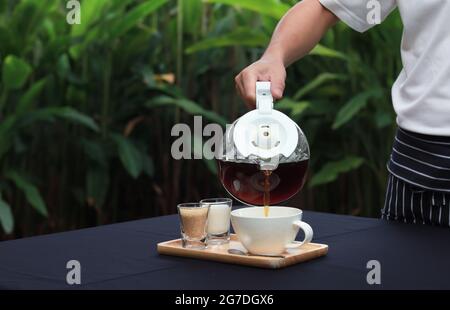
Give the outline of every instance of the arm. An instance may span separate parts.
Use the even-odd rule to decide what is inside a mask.
[[[272,36],[270,43],[261,59],[252,64],[240,72],[235,79],[237,89],[240,95],[250,107],[255,105],[255,83],[259,80],[271,80],[272,94],[275,99],[280,99],[283,93],[286,75],[285,67],[306,55],[317,44],[328,29],[338,21],[337,17],[320,4],[319,0],[305,0],[292,7],[280,21],[277,26]]]

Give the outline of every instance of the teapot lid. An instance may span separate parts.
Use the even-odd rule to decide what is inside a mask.
[[[240,117],[236,123],[233,135],[234,144],[239,152],[245,157],[253,154],[263,159],[269,159],[281,154],[287,158],[296,150],[299,137],[298,125],[282,112],[273,109],[273,98],[270,91],[270,82],[256,82],[256,109],[249,112]]]

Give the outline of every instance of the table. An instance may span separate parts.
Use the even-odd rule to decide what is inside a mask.
[[[279,270],[270,270],[183,258],[158,255],[155,248],[158,242],[177,238],[179,234],[178,219],[176,215],[159,217],[10,241],[0,242],[0,289],[215,289],[219,290],[230,289],[370,289],[450,289],[450,229],[418,225],[388,222],[383,220],[305,211],[304,220],[313,226],[315,233],[314,242],[329,244],[329,254],[325,257]],[[66,280],[66,262],[75,259],[81,263],[81,285],[67,285]],[[381,285],[368,285],[366,278],[369,271],[366,265],[369,260],[378,260],[381,265]]]

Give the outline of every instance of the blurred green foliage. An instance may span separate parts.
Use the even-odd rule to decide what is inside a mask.
[[[170,157],[171,129],[176,122],[192,123],[194,115],[202,115],[206,121],[222,124],[232,121],[245,112],[245,108],[234,92],[233,77],[244,67],[260,57],[278,20],[296,1],[258,0],[81,0],[81,25],[69,25],[66,21],[66,0],[0,0],[0,215],[4,239],[82,227],[142,217],[173,213],[177,202],[193,201],[209,196],[225,195],[215,175],[215,164],[205,160],[176,161]],[[382,24],[362,36],[340,23],[329,32],[311,54],[289,68],[285,97],[276,106],[298,122],[308,138],[311,149],[310,184],[289,204],[308,209],[378,217],[383,201],[386,173],[385,167],[395,126],[395,118],[390,99],[390,88],[402,66],[398,53],[402,27],[398,14],[394,13]]]

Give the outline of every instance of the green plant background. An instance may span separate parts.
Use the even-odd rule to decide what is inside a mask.
[[[181,122],[192,124],[194,115],[202,115],[204,122],[229,123],[245,112],[246,108],[234,91],[234,75],[261,55],[278,20],[296,1],[282,0],[81,0],[81,25],[70,25],[66,22],[67,0],[0,0],[0,238],[7,239],[159,215],[175,213],[177,203],[225,194],[218,181],[214,162],[203,160],[173,160],[170,155],[172,125]],[[396,11],[384,23],[361,35],[341,23],[328,32],[319,45],[306,57],[289,68],[285,97],[276,106],[296,121],[307,135],[311,149],[311,164],[307,187],[288,204],[312,210],[377,217],[383,202],[387,161],[395,126],[395,118],[390,99],[390,88],[401,67],[399,48],[402,26]]]

